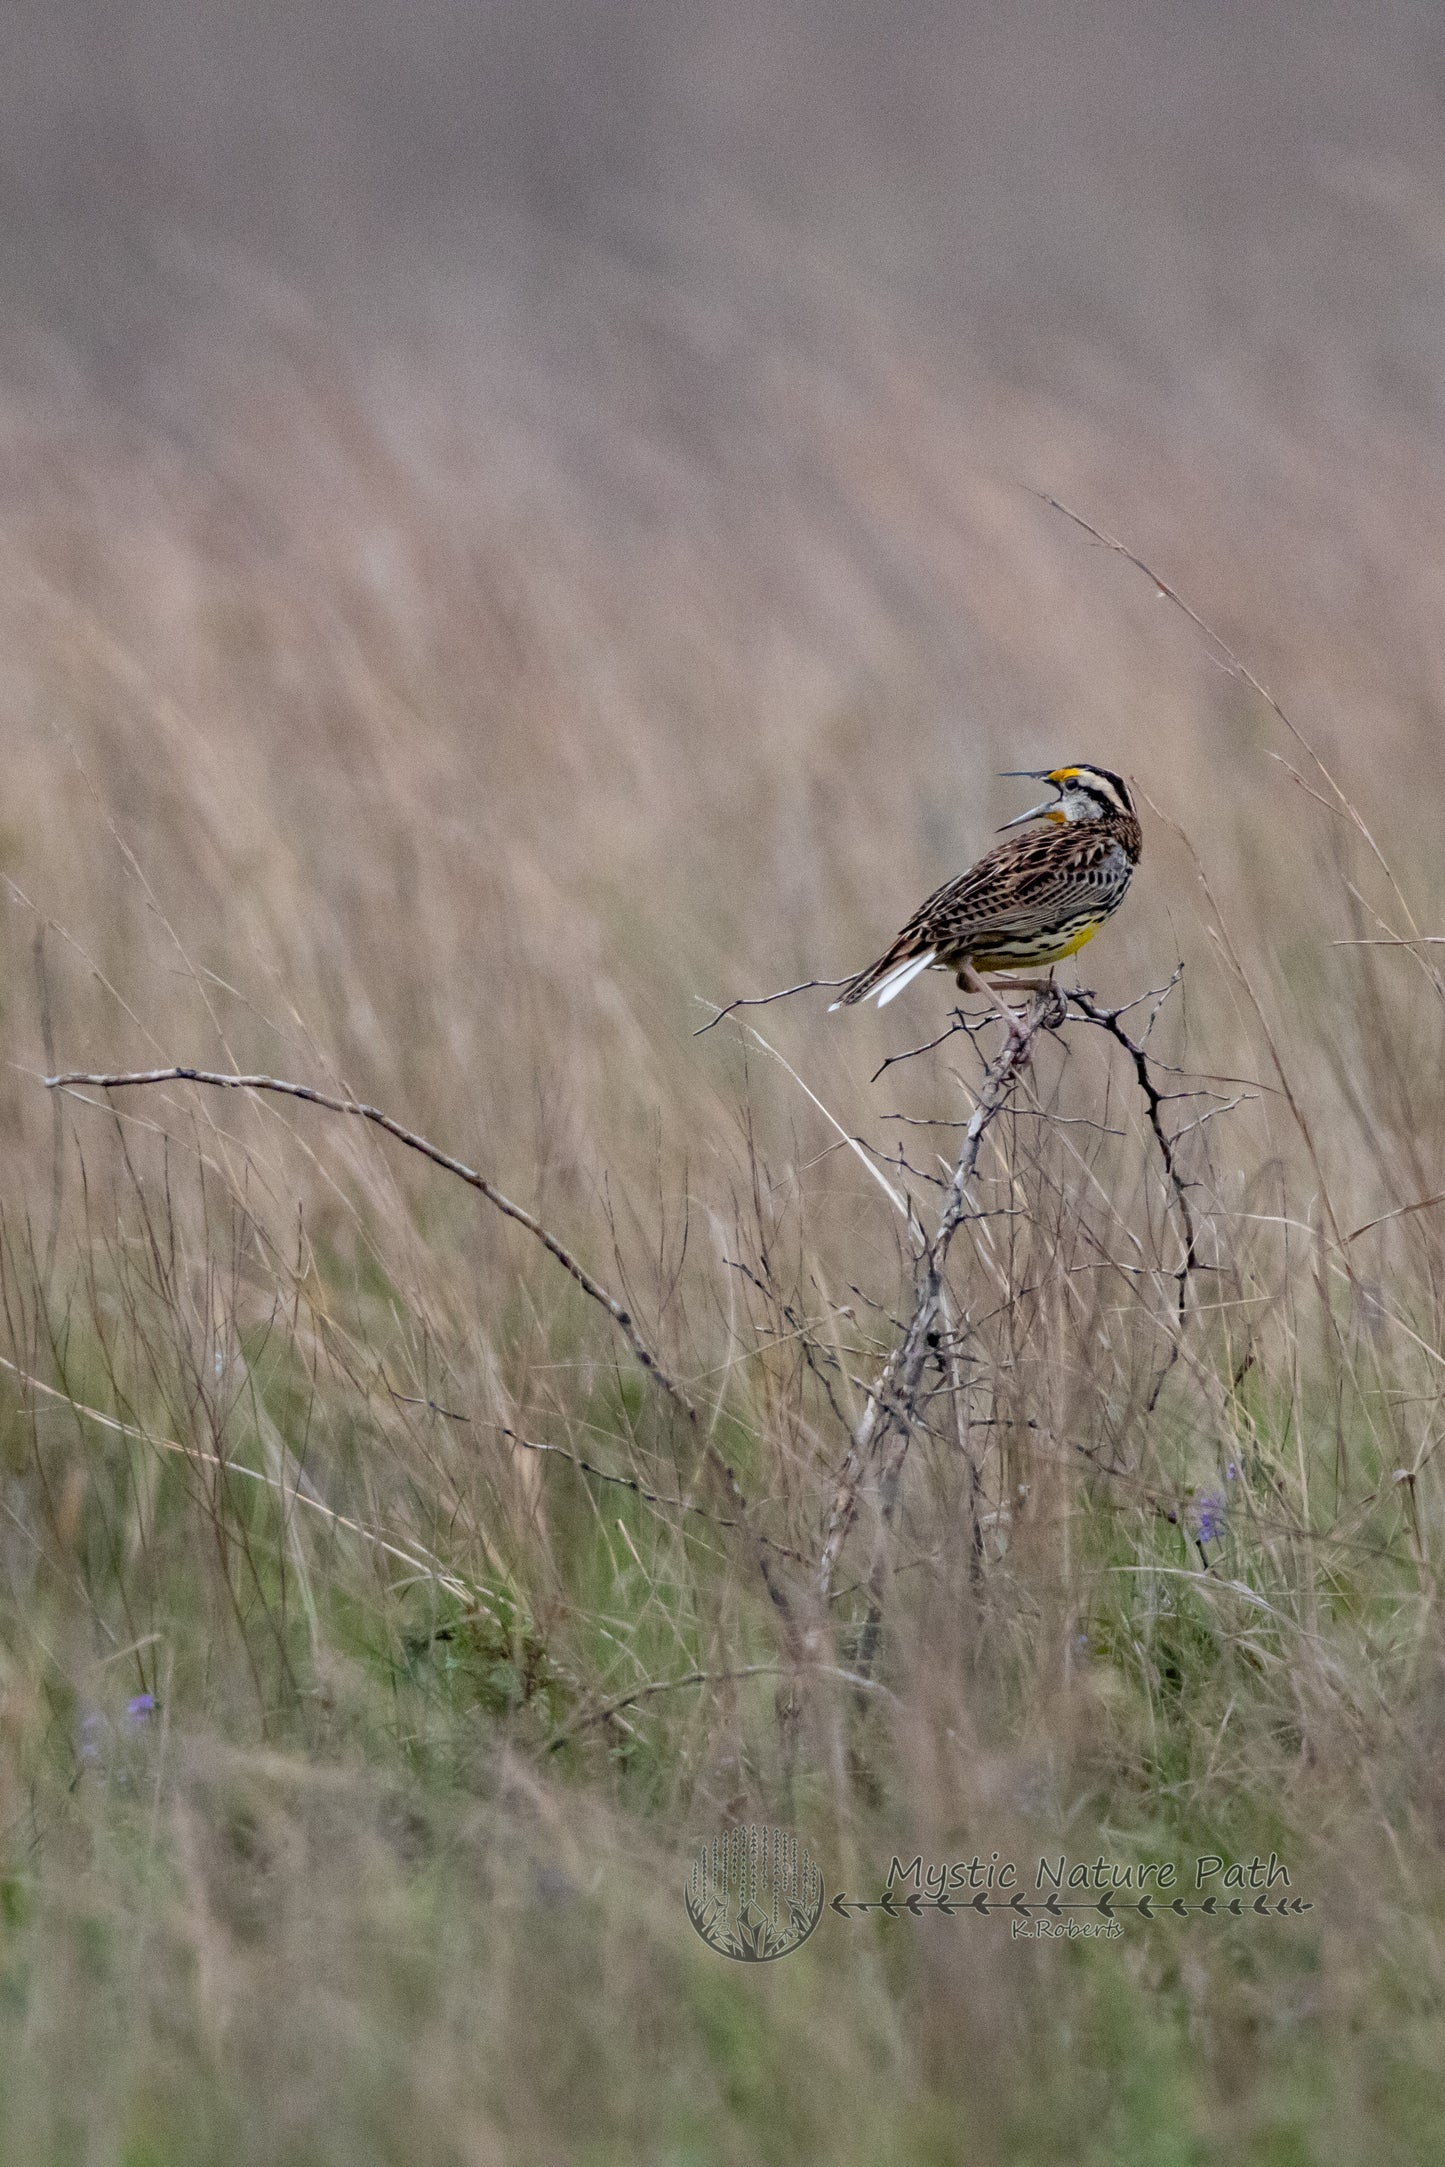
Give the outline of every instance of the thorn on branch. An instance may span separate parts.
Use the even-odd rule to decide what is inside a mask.
[[[967,1018],[962,1010],[955,1010],[947,1028],[931,1040],[887,1057],[869,1079],[870,1083],[875,1083],[890,1068],[935,1050],[961,1031],[971,1038],[989,1017],[974,1021]]]

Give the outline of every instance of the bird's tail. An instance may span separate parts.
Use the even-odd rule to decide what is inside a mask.
[[[936,960],[936,949],[930,947],[927,951],[899,956],[896,950],[891,950],[855,978],[830,1006],[830,1013],[843,1006],[854,1005],[876,991],[878,1005],[881,1009]]]

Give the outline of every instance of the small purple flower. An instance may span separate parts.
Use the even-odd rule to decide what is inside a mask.
[[[113,1720],[104,1712],[92,1710],[80,1719],[77,1757],[82,1763],[113,1765],[126,1741],[136,1737],[145,1730],[156,1712],[157,1704],[153,1694],[146,1692],[133,1696],[127,1703],[123,1715]]]
[[[1202,1546],[1216,1539],[1220,1532],[1227,1508],[1225,1498],[1219,1492],[1206,1492],[1196,1503],[1196,1540]]]
[[[1227,1463],[1225,1473],[1226,1481],[1232,1482],[1237,1479],[1238,1471],[1237,1464],[1232,1460]]]

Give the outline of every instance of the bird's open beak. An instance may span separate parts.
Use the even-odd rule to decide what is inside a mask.
[[[1056,796],[1003,823],[997,832],[1002,832],[1040,817],[1051,811],[1058,801]],[[1025,778],[1039,780],[1053,780],[1050,771],[1001,771],[1003,775],[1012,778]]]

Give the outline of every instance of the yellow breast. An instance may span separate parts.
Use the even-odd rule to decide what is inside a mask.
[[[974,969],[982,972],[1003,971],[1013,968],[1053,965],[1072,956],[1094,937],[1105,918],[1101,917],[1090,921],[1062,941],[1048,944],[1041,935],[1038,945],[1017,937],[1004,953],[995,955],[975,952],[970,959]]]

